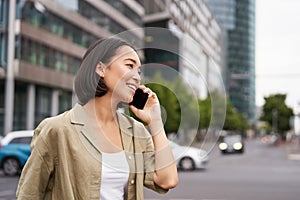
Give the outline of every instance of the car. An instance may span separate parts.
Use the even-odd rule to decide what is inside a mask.
[[[187,146],[182,146],[175,143],[171,141],[169,141],[170,146],[172,150],[174,157],[176,161],[177,168],[186,171],[191,171],[197,169],[205,169],[209,159],[208,153],[204,150],[198,148]]]
[[[224,154],[227,153],[243,153],[244,151],[244,144],[243,139],[241,135],[227,135],[222,138],[220,143],[219,146],[220,151]]]
[[[31,153],[30,149],[30,145],[33,135],[34,130],[24,130],[22,131],[14,131],[9,133],[1,140],[0,145],[0,169],[2,169],[5,175],[12,176],[17,175],[20,173],[26,162]]]
[[[271,133],[273,134],[263,136],[261,139],[261,142],[264,144],[271,145],[275,145],[279,143],[280,139],[280,138],[279,134]]]

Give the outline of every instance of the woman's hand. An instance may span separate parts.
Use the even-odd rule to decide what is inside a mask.
[[[142,85],[139,88],[143,90],[144,93],[148,93],[148,98],[143,110],[139,109],[138,109],[132,105],[129,106],[129,107],[134,114],[141,120],[149,125],[153,122],[157,121],[161,122],[161,115],[160,104],[156,94],[148,88]]]

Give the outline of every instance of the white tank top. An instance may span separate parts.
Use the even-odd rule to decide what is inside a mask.
[[[129,179],[129,166],[127,162],[126,155],[124,151],[119,151],[121,152],[113,153],[103,153],[102,151],[102,170],[101,181],[100,196],[100,200],[123,200],[124,198],[124,191]]]

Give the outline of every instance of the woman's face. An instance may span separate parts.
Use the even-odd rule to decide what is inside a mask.
[[[116,51],[116,55],[112,58],[110,63],[105,67],[104,72],[104,81],[108,89],[108,94],[112,95],[112,97],[119,101],[130,103],[131,101],[136,89],[140,86],[140,69],[141,63],[139,58],[137,54],[131,47],[127,46],[122,46]]]

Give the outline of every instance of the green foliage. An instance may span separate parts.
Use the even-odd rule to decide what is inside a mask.
[[[162,110],[163,118],[165,120],[165,129],[167,133],[174,132],[178,131],[179,126],[185,130],[190,129],[197,126],[197,114],[198,116],[197,109],[197,102],[193,95],[189,93],[189,91],[187,87],[180,78],[176,78],[176,79],[172,81],[168,81],[162,78],[161,74],[157,73],[152,79],[151,77],[151,83],[146,84],[147,88],[148,87],[156,93],[160,101],[160,103],[163,108]]]
[[[207,98],[203,100],[198,100],[200,116],[199,125],[199,129],[207,129],[209,126],[211,119],[211,99],[209,98]]]
[[[236,110],[230,102],[231,101],[227,101],[227,105],[226,116],[224,126],[224,130],[238,130],[243,131],[249,129],[250,127],[246,120],[242,114],[236,111]]]
[[[289,107],[285,104],[286,96],[285,94],[276,94],[263,98],[265,99],[265,103],[263,106],[263,111],[260,120],[267,122],[272,128],[275,133],[276,131],[282,135],[286,131],[290,130],[291,129],[290,124],[290,118],[294,115],[293,112],[292,108]]]
[[[207,97],[206,99],[202,100],[198,100],[200,110],[200,114],[199,129],[207,129],[209,126],[211,122],[212,118],[212,111],[214,115],[214,116],[217,120],[221,122],[223,121],[222,119],[218,119],[218,116],[222,115],[224,111],[222,100],[224,103],[225,99],[220,95],[213,94],[213,95]],[[236,130],[243,131],[249,129],[249,126],[242,114],[238,113],[229,101],[227,99],[226,104],[226,114],[224,123],[223,128],[225,130]],[[217,97],[216,103],[214,105],[214,109],[212,109],[212,107],[211,96]]]
[[[250,128],[243,116],[235,110],[230,102],[216,90],[211,92],[210,96],[205,99],[196,99],[187,86],[180,78],[177,78],[172,81],[165,80],[159,72],[153,77],[151,78],[151,82],[144,84],[157,94],[162,108],[162,117],[164,121],[166,133],[178,132],[179,127],[185,131],[193,129],[207,129],[213,124],[214,128],[229,130],[245,130]],[[226,117],[224,114],[226,108]],[[224,116],[226,121],[224,123]]]
[[[180,122],[180,115],[181,111],[178,100],[177,99],[174,93],[167,87],[161,84],[164,81],[158,76],[155,78],[160,81],[159,82],[146,84],[146,86],[150,88],[152,91],[156,93],[160,101],[161,107],[162,105],[162,110],[163,120],[167,120],[165,122],[165,129],[167,133],[170,132],[177,132]]]

